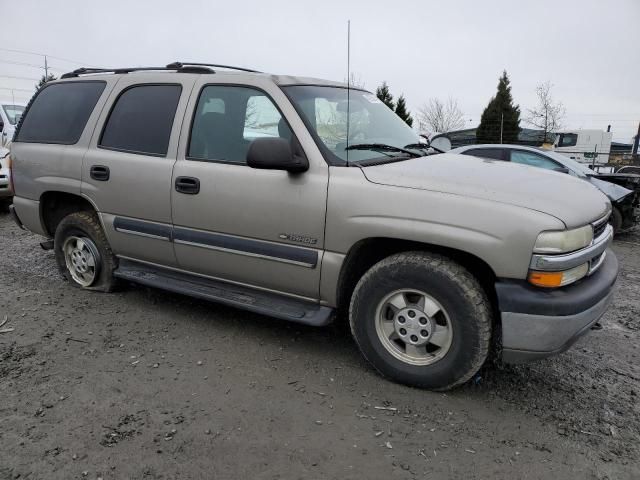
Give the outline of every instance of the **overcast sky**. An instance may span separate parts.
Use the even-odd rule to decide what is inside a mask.
[[[535,84],[549,80],[554,84],[554,96],[567,107],[566,128],[603,128],[611,123],[615,140],[630,142],[640,120],[640,0],[532,0],[525,2],[512,0],[420,1],[396,0],[387,2],[332,0],[308,2],[301,0],[273,1],[157,0],[0,0],[2,23],[0,45],[0,94],[4,99],[12,94],[7,88],[31,89],[41,72],[36,68],[14,63],[42,64],[42,57],[7,51],[9,49],[48,54],[55,75],[81,66],[66,60],[100,66],[163,65],[175,60],[226,63],[277,73],[296,74],[339,80],[346,79],[346,25],[349,18],[352,26],[352,69],[371,91],[385,79],[394,95],[404,94],[412,111],[432,97],[457,99],[469,126],[476,126],[484,107],[495,92],[499,75],[505,68],[511,78],[513,96],[523,111],[535,104]],[[15,95],[27,100],[31,92],[15,91]]]

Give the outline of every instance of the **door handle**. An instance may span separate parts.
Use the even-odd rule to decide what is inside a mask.
[[[100,165],[93,165],[90,169],[90,177],[97,181],[108,181],[110,177],[110,171],[109,167]]]
[[[194,195],[199,193],[200,189],[200,183],[199,179],[192,177],[186,177],[182,176],[176,178],[175,183],[175,190],[180,193]]]

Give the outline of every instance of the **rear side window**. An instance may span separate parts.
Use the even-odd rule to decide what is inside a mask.
[[[48,85],[38,92],[22,122],[14,140],[18,142],[39,143],[64,144],[68,145],[77,143],[96,104],[105,87],[106,83],[101,81],[92,81],[88,82],[71,82]]]
[[[473,149],[462,152],[462,154],[467,155],[485,158],[500,160],[504,160],[504,150],[496,148],[484,148],[480,149]]]
[[[103,131],[99,145],[104,148],[135,153],[163,156],[167,154],[171,131],[177,107],[181,93],[181,85],[143,85],[131,87],[120,94],[112,109]]]

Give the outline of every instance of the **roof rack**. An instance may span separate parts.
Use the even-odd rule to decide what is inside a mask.
[[[189,62],[175,62],[168,65],[167,64],[167,68],[184,68],[192,66],[201,67],[214,67],[247,72],[252,73],[263,73],[256,70],[246,68],[220,64],[205,63]]]
[[[103,73],[126,74],[131,72],[140,71],[174,71],[184,73],[217,73],[211,67],[223,68],[228,69],[248,72],[253,73],[261,73],[257,71],[245,68],[218,64],[187,62],[174,62],[163,67],[135,67],[108,69],[102,68],[89,68],[83,67],[70,72],[66,73],[61,76],[62,79],[77,77],[81,75],[85,75]]]

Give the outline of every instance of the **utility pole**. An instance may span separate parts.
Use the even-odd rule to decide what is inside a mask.
[[[638,129],[634,142],[632,152],[633,155],[637,155],[640,141],[640,122],[638,125]]]
[[[503,127],[504,113],[501,113],[501,119],[500,136],[500,144],[504,143],[503,142]]]
[[[45,77],[45,81],[48,81],[49,76],[48,73],[48,68],[47,57],[48,56],[44,55],[44,63]]]

